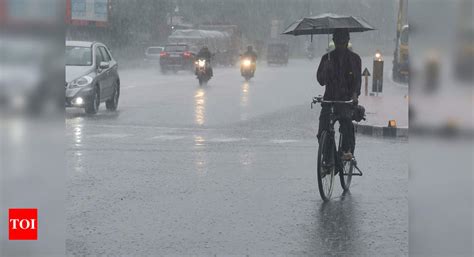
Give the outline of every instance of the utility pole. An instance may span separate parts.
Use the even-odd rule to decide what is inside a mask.
[[[366,67],[361,75],[365,77],[365,96],[368,96],[368,77],[371,76],[371,75],[368,69]]]

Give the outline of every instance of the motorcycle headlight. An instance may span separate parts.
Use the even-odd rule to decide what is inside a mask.
[[[83,76],[71,82],[70,85],[71,88],[79,87],[83,87],[88,85],[92,83],[93,80],[92,77],[88,76]]]
[[[200,67],[204,67],[206,63],[206,61],[204,60],[199,60],[198,63],[199,68]]]
[[[246,59],[243,61],[243,65],[246,67],[247,67],[251,65],[251,61],[248,59]]]

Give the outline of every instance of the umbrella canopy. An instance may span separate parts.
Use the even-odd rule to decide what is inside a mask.
[[[340,15],[328,13],[320,15],[311,17],[307,17],[299,20],[290,25],[282,34],[295,35],[295,36],[302,35],[325,34],[330,34],[334,33],[336,29],[346,29],[350,32],[362,32],[371,30],[375,30],[371,25],[362,18],[358,17]]]

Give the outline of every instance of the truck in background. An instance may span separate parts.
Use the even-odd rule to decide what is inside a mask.
[[[230,43],[225,51],[219,53],[216,57],[219,63],[225,66],[232,66],[236,64],[239,60],[240,52],[242,49],[242,33],[237,25],[219,24],[202,24],[198,26],[199,29],[206,30],[221,31],[219,32],[226,33],[229,37]]]

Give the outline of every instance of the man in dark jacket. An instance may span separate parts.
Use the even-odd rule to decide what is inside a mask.
[[[256,62],[257,58],[257,54],[254,50],[253,52],[253,47],[248,45],[247,50],[243,55],[242,53],[242,57],[247,57],[251,59],[253,61],[251,62]]]
[[[355,105],[357,105],[361,86],[361,60],[359,55],[347,49],[350,36],[347,30],[339,29],[333,35],[333,40],[335,44],[335,49],[322,57],[317,73],[317,79],[320,85],[325,87],[324,100],[343,101],[353,100]],[[343,154],[342,158],[346,160],[352,159],[355,146],[354,128],[352,122],[352,111],[353,107],[347,104],[343,105],[342,104],[335,107],[335,111],[340,123],[340,131],[343,135],[342,150]],[[319,120],[318,138],[320,138],[322,131],[328,129],[329,123],[330,106],[323,104]]]
[[[207,46],[205,46],[201,48],[197,55],[198,60],[200,58],[201,58],[209,62],[211,61],[211,59],[212,55]]]

